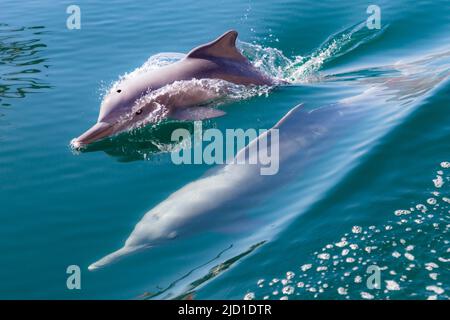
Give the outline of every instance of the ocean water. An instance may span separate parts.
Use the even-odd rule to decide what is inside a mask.
[[[368,1],[219,1],[212,6],[209,1],[111,1],[106,4],[78,1],[81,12],[81,30],[69,30],[66,25],[68,1],[23,1],[2,0],[0,4],[0,261],[0,298],[7,299],[370,299],[448,299],[450,287],[450,148],[450,114],[447,110],[450,99],[450,1],[377,1],[381,11],[381,29],[368,29],[366,25]],[[120,247],[145,213],[177,190],[200,177],[212,167],[208,165],[174,165],[170,158],[172,129],[182,127],[192,130],[192,123],[170,121],[124,133],[81,151],[72,150],[69,142],[95,122],[103,94],[120,79],[179,59],[190,49],[215,38],[231,28],[239,31],[239,48],[259,69],[290,84],[273,88],[238,88],[219,106],[227,115],[203,122],[206,127],[270,129],[290,108],[301,103],[310,111],[325,105],[345,105],[359,114],[359,118],[316,143],[321,155],[308,162],[284,184],[269,185],[259,192],[262,200],[256,203],[240,198],[234,205],[251,218],[247,228],[216,231],[205,228],[189,238],[141,252],[92,273],[87,266]],[[81,270],[81,290],[68,290],[66,268],[76,264]],[[379,270],[379,288],[367,287],[373,266]],[[231,213],[224,209],[213,214],[224,216]]]

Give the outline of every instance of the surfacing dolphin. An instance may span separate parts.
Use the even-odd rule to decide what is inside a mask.
[[[335,139],[335,131],[350,124],[355,118],[350,108],[339,106],[326,107],[310,111],[306,110],[300,105],[288,112],[273,128],[259,136],[238,153],[232,163],[212,169],[201,178],[184,186],[145,214],[126,241],[122,248],[108,255],[89,266],[89,270],[94,270],[114,262],[127,255],[144,249],[162,245],[176,238],[179,239],[203,230],[223,230],[242,223],[246,208],[242,203],[254,203],[258,200],[257,196],[263,196],[275,188],[276,184],[283,184],[304,168],[307,163],[316,161]],[[278,150],[280,170],[277,175],[265,176],[260,173],[265,164],[250,160],[262,154],[267,154],[268,150]],[[279,139],[270,138],[276,128]],[[276,143],[277,147],[272,146]]]
[[[219,97],[221,93],[206,86],[200,81],[190,83],[188,87],[175,86],[166,90],[164,88],[179,81],[185,81],[207,79],[221,80],[238,85],[274,85],[275,81],[261,72],[253,66],[247,58],[242,55],[236,47],[237,32],[232,30],[227,32],[214,41],[198,47],[189,52],[186,57],[179,61],[155,70],[151,70],[132,78],[126,79],[111,89],[102,102],[97,123],[84,133],[72,141],[72,146],[78,148],[148,122],[155,122],[162,118],[159,113],[161,106],[165,107],[163,117],[185,120],[198,120],[222,116],[223,112],[219,110],[199,106]],[[152,97],[145,99],[143,98],[156,91],[161,91]]]

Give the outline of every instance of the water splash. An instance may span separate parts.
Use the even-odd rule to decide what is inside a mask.
[[[353,226],[350,232],[343,234],[342,237],[311,254],[308,260],[304,261],[281,277],[270,280],[261,279],[256,283],[257,289],[250,292],[255,299],[335,299],[336,295],[342,299],[391,299],[407,297],[417,299],[449,299],[449,284],[445,281],[449,275],[450,254],[448,233],[450,228],[450,200],[444,193],[450,190],[444,188],[450,180],[449,162],[442,162],[436,173],[437,178],[433,180],[433,188],[428,199],[411,207],[398,209],[393,212],[394,219],[381,226]],[[366,282],[368,278],[367,268],[372,265],[377,266],[381,273],[381,288],[369,289]],[[415,247],[414,243],[421,243],[420,249]],[[411,289],[420,286],[423,290]],[[244,297],[250,296],[248,291]],[[436,180],[441,182],[436,186]],[[412,282],[418,286],[411,286]]]
[[[291,83],[297,84],[320,81],[322,77],[318,73],[326,64],[338,58],[351,52],[378,37],[388,28],[388,24],[379,30],[369,30],[364,21],[331,36],[319,46],[320,47],[310,54],[305,56],[297,55],[290,57],[285,56],[281,50],[269,47],[265,47],[259,44],[252,44],[244,42],[239,42],[239,46],[244,54],[251,60],[253,64],[271,77]]]

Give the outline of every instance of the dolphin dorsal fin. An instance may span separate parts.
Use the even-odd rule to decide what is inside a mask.
[[[297,117],[301,118],[308,114],[309,112],[304,110],[304,105],[305,104],[301,103],[294,107],[277,122],[273,127],[273,129],[279,129],[286,123]]]
[[[247,60],[239,51],[236,47],[236,41],[238,34],[235,30],[230,30],[215,40],[209,43],[205,44],[193,49],[188,53],[187,58],[206,58],[211,57],[224,58],[231,59],[239,61],[245,61]]]

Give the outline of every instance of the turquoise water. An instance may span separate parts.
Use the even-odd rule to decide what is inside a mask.
[[[81,30],[66,29],[68,1],[26,1],[18,5],[16,1],[3,0],[0,6],[0,235],[0,298],[75,299],[87,298],[152,299],[188,298],[203,299],[281,298],[298,299],[420,299],[449,297],[449,203],[450,115],[447,111],[450,95],[450,2],[444,1],[381,1],[381,30],[365,28],[367,1],[221,1],[211,6],[208,1],[110,2],[106,5],[81,0]],[[121,76],[164,59],[168,54],[151,59],[156,53],[184,53],[232,28],[239,31],[240,47],[251,61],[269,74],[290,81],[293,85],[253,92],[237,92],[240,96],[221,107],[228,115],[204,122],[207,126],[219,128],[271,128],[289,109],[303,101],[307,109],[337,103],[360,109],[360,119],[337,131],[335,140],[320,141],[321,156],[309,161],[288,181],[259,190],[262,201],[255,204],[240,198],[236,204],[247,215],[262,218],[243,230],[214,231],[206,228],[190,238],[130,256],[99,271],[89,272],[87,266],[120,247],[144,214],[175,191],[200,177],[211,167],[207,165],[175,166],[170,159],[170,132],[175,128],[193,126],[174,121],[125,133],[80,152],[73,151],[68,143],[95,122],[103,93]],[[66,289],[66,267],[75,264],[81,267],[81,290]],[[380,266],[381,289],[368,289],[366,268],[371,265]],[[216,215],[230,214],[225,209]]]

